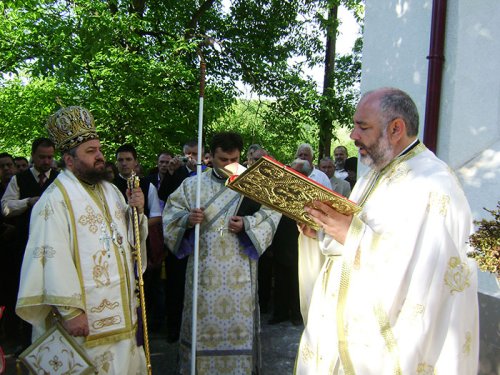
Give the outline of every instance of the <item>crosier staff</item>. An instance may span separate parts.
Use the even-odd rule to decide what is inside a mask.
[[[143,325],[144,346],[145,352],[147,369],[148,375],[152,375],[152,369],[151,365],[149,343],[147,326],[146,309],[142,263],[139,225],[138,212],[136,207],[131,207],[133,216],[133,230],[135,246],[135,250],[134,254],[136,259],[137,271],[138,275],[139,293],[140,302]],[[127,180],[128,189],[131,193],[134,188],[138,188],[140,183],[139,178],[133,171],[131,175]]]

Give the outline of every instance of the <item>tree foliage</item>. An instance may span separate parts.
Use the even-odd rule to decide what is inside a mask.
[[[27,153],[32,139],[45,133],[43,126],[48,115],[54,112],[61,105],[83,105],[93,112],[108,158],[119,144],[131,141],[150,164],[158,151],[164,149],[178,151],[185,140],[196,137],[198,123],[199,87],[199,58],[206,60],[207,72],[204,111],[205,135],[210,136],[214,131],[231,128],[241,132],[250,144],[255,138],[270,145],[278,155],[283,155],[302,141],[317,142],[319,109],[323,105],[335,105],[338,121],[349,114],[356,93],[352,89],[359,75],[359,57],[347,56],[337,81],[346,81],[337,87],[335,103],[322,103],[314,83],[302,74],[304,66],[317,64],[324,53],[323,30],[319,17],[328,5],[328,1],[295,0],[283,2],[272,0],[234,0],[226,5],[220,0],[193,1],[157,0],[41,0],[7,1],[0,3],[0,91],[1,149],[17,153]],[[237,81],[249,85],[255,96],[274,99],[263,102],[236,104],[239,93]],[[237,116],[246,105],[251,112],[260,108],[258,127]],[[352,10],[360,1],[350,1]]]

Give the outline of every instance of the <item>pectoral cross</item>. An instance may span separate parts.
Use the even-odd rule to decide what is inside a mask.
[[[117,227],[115,223],[111,223],[110,228],[111,226],[112,234],[112,240],[115,244],[121,251],[123,255],[123,246],[122,248],[123,239],[121,235],[118,231]]]
[[[224,231],[227,231],[228,230],[224,225],[223,223],[217,230],[222,238],[223,234],[224,236]]]
[[[106,229],[106,227],[105,223],[101,223],[101,234],[99,238],[99,240],[103,247],[107,253],[108,258],[110,258],[110,252],[111,248],[110,244],[112,239],[113,239],[109,234]]]

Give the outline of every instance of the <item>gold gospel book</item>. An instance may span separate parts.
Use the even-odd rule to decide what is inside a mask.
[[[258,160],[249,168],[238,174],[242,169],[233,165],[226,166],[224,173],[228,177],[227,186],[232,189],[251,199],[277,211],[296,221],[304,223],[318,230],[317,224],[312,220],[304,209],[305,206],[312,205],[312,201],[321,201],[329,205],[340,213],[348,215],[358,212],[362,209],[345,197],[312,180],[291,168],[265,155]]]

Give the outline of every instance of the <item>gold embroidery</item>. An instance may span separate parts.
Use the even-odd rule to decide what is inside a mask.
[[[204,297],[200,295],[198,297],[198,305],[197,314],[198,320],[201,320],[208,316],[209,312],[208,304]]]
[[[224,320],[229,319],[234,315],[236,310],[234,300],[228,296],[221,296],[215,301],[214,312],[214,313],[219,319]]]
[[[100,329],[114,325],[117,325],[121,323],[121,317],[118,315],[114,315],[116,316],[112,316],[97,320],[92,323],[92,327],[97,330]]]
[[[353,269],[358,270],[360,269],[361,255],[361,251],[359,247],[358,247],[356,251],[353,267]]]
[[[109,266],[108,262],[106,261],[107,257],[107,251],[102,250],[94,254],[93,257],[94,264],[92,276],[95,282],[97,287],[106,286],[110,285]]]
[[[119,303],[117,302],[110,302],[109,300],[105,299],[104,299],[99,306],[95,307],[92,307],[90,311],[94,313],[101,313],[104,309],[108,308],[108,309],[112,310],[119,306]]]
[[[472,341],[472,337],[471,332],[466,332],[465,337],[465,342],[462,349],[463,353],[468,356],[469,354],[470,356]]]
[[[39,216],[43,217],[46,222],[52,214],[54,214],[54,210],[53,209],[49,203],[46,203],[43,209],[40,211]]]
[[[220,274],[218,270],[212,267],[208,267],[200,276],[200,285],[211,291],[218,289],[222,284],[222,279]]]
[[[252,296],[246,296],[248,297],[244,297],[239,306],[240,310],[240,312],[246,317],[248,317],[252,316],[254,309],[254,300]]]
[[[434,367],[425,363],[419,363],[417,367],[417,374],[422,375],[433,375],[434,373]]]
[[[92,233],[96,233],[98,230],[98,224],[101,224],[103,221],[103,217],[100,213],[96,215],[90,206],[87,206],[85,210],[87,213],[87,215],[83,215],[79,218],[78,222],[83,225],[85,226],[85,225],[89,224],[89,229]]]
[[[200,357],[196,359],[196,362],[197,374],[201,375],[210,374],[211,372],[210,362],[211,358],[201,357]],[[185,358],[184,361],[185,363],[189,362],[189,358]]]
[[[122,206],[119,202],[116,202],[116,206],[117,208],[115,212],[115,218],[120,221],[124,222],[126,208]]]
[[[409,320],[415,320],[419,315],[423,315],[425,311],[425,306],[421,304],[413,304],[408,301],[407,300],[401,312],[401,316]]]
[[[389,318],[387,314],[381,306],[374,306],[374,313],[376,317],[379,324],[379,329],[381,334],[383,338],[387,349],[393,359],[394,365],[394,374],[402,374],[401,368],[397,354],[398,351],[396,338],[394,336]]]
[[[243,268],[239,266],[235,266],[229,273],[228,283],[230,288],[235,290],[239,290],[248,285],[250,281],[249,280]]]
[[[408,167],[407,163],[403,162],[402,163],[395,165],[395,167],[391,170],[389,172],[386,177],[386,181],[387,185],[388,185],[404,178],[408,175],[409,171],[409,167]]]
[[[449,287],[451,295],[455,292],[463,292],[466,288],[470,286],[471,270],[466,262],[461,262],[459,257],[451,257],[448,263],[448,269],[445,275],[444,280],[445,284]]]
[[[219,260],[224,261],[228,261],[235,256],[234,252],[231,246],[227,246],[224,244],[225,245],[220,244],[222,245],[213,249],[213,251],[214,256]],[[221,229],[222,228],[220,233],[224,233],[223,231],[228,230],[227,226],[221,225]]]
[[[105,373],[108,373],[111,366],[111,362],[113,362],[114,358],[113,354],[109,351],[105,351],[102,355],[97,355],[94,359],[93,361],[97,369],[101,370],[100,369],[104,370]]]
[[[40,258],[43,267],[47,263],[47,259],[52,258],[53,258],[56,252],[52,247],[48,246],[46,246],[36,247],[33,253],[33,258]]]
[[[49,362],[49,364],[55,372],[57,372],[59,368],[63,366],[63,364],[59,359],[57,355],[55,355]]]
[[[431,192],[429,195],[429,199],[427,209],[427,213],[433,213],[438,214],[444,217],[446,216],[450,201],[450,196],[446,195],[435,192]]]
[[[222,338],[218,328],[217,326],[212,324],[209,324],[202,327],[201,327],[199,335],[200,339],[200,343],[204,343],[207,347],[211,348],[215,348],[218,344]]]
[[[236,345],[242,345],[246,342],[247,342],[250,336],[250,335],[245,326],[246,325],[236,323],[236,324],[229,328],[228,333],[228,340],[231,344]]]
[[[228,374],[233,373],[236,369],[236,360],[237,359],[226,356],[222,357],[215,358],[215,368],[217,369],[217,373],[220,374]]]
[[[305,344],[301,350],[301,355],[304,361],[305,362],[309,362],[314,357],[314,353],[310,346],[307,344]]]

